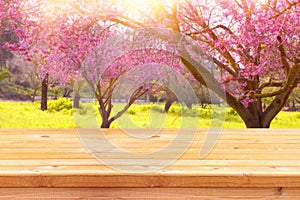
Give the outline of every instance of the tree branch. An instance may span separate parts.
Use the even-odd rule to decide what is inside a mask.
[[[296,2],[290,3],[290,2],[286,0],[286,1],[289,5],[287,8],[281,11],[277,11],[276,9],[277,3],[277,1],[275,1],[276,3],[272,9],[276,11],[274,12],[278,13],[269,19],[280,17],[279,16],[286,13],[287,12],[293,7],[300,3],[300,0],[299,0]]]
[[[260,91],[267,87],[282,87],[284,86],[284,82],[280,81],[274,81],[271,79],[269,79],[269,81],[262,84],[258,87],[258,91],[259,89]]]
[[[214,63],[222,69],[226,70],[228,73],[235,77],[236,77],[236,73],[228,66],[224,64],[214,57],[213,58]]]
[[[122,116],[136,100],[142,96],[149,91],[146,88],[145,90],[143,86],[140,86],[134,93],[131,97],[129,101],[124,108],[120,111],[114,116],[109,120],[110,123]]]
[[[273,92],[267,93],[262,94],[256,93],[252,95],[249,95],[253,98],[260,99],[264,98],[271,97],[281,94],[287,91],[288,87],[284,87],[278,90]],[[289,86],[291,87],[289,88],[295,88],[293,87]]]
[[[289,73],[287,81],[285,86],[286,90],[283,92],[275,96],[275,98],[265,111],[263,114],[263,118],[267,121],[271,121],[276,114],[280,112],[280,111],[284,105],[284,104],[293,90],[297,85],[298,80],[297,79],[300,73],[300,68],[299,64],[300,62],[297,58],[296,60],[295,58],[294,63]]]
[[[288,74],[290,70],[290,66],[286,58],[287,57],[286,54],[285,50],[283,46],[283,42],[281,37],[279,36],[278,35],[277,39],[279,43],[278,49],[279,49],[281,56],[281,60],[284,67],[287,73]]]

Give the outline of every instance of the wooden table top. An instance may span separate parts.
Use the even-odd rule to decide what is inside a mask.
[[[128,131],[136,135],[147,133],[149,137],[142,139],[135,138],[118,129],[102,130],[53,129],[0,129],[0,187],[111,187],[197,187],[300,187],[300,129],[224,129],[220,135],[212,151],[205,158],[200,158],[200,149],[204,148],[203,143],[206,136],[207,130],[198,130],[192,140],[189,134],[192,134],[190,130],[184,130],[184,137],[176,138],[178,130],[172,129],[161,130],[154,135],[149,134],[154,130],[137,129]],[[91,150],[94,154],[88,152],[87,145],[82,138],[83,134],[90,141],[95,141],[95,144],[103,145],[96,139],[100,133],[107,139],[103,144],[108,141],[116,147],[115,149],[100,146],[100,150],[95,149]],[[178,159],[170,160],[179,153],[188,141],[190,145]],[[177,141],[175,146],[167,146],[175,140]],[[115,150],[121,150],[128,153],[122,154]],[[156,167],[166,163],[166,166]]]

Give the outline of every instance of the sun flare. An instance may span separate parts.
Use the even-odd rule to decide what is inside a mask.
[[[151,3],[155,3],[155,0],[124,0],[127,4],[134,5],[149,5]]]
[[[181,0],[123,0],[128,6],[130,9],[139,8],[149,8],[164,5],[172,4],[177,2]]]

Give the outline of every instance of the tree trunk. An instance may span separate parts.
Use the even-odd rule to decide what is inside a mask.
[[[177,99],[176,95],[169,89],[167,87],[165,90],[166,98],[166,102],[164,110],[165,113],[169,113],[168,112],[170,108],[174,101],[175,102]]]
[[[167,100],[165,104],[164,111],[166,113],[168,113],[171,106],[174,101],[170,100]]]
[[[33,94],[32,98],[32,102],[35,102],[35,99],[38,88],[35,88]]]
[[[103,119],[102,117],[102,121],[101,128],[110,128],[111,122],[107,119]]]
[[[73,107],[75,108],[79,108],[80,100],[81,96],[76,92],[74,96]]]
[[[275,117],[282,109],[293,89],[297,85],[298,77],[300,72],[299,63],[300,61],[296,60],[294,64],[290,70],[288,77],[286,81],[286,85],[285,90],[275,95],[273,101],[269,104],[263,112],[263,107],[261,103],[250,103],[248,108],[247,108],[233,96],[226,91],[226,96],[224,99],[223,93],[224,91],[221,86],[213,76],[208,72],[201,68],[197,68],[185,58],[182,57],[182,61],[185,65],[188,70],[192,73],[194,77],[198,82],[211,87],[209,88],[226,101],[228,105],[234,109],[240,116],[243,120],[247,128],[269,128],[272,121]],[[188,54],[184,56],[188,58]]]
[[[244,120],[244,122],[247,128],[268,128],[270,127],[270,123],[272,122],[267,122],[260,116],[258,117],[251,117],[247,119]]]
[[[112,124],[113,119],[109,119],[111,109],[110,111],[110,109],[107,111],[106,112],[105,107],[100,105],[100,107],[98,109],[100,113],[102,121],[100,128],[110,128],[111,122]]]
[[[256,102],[250,104],[247,108],[242,105],[241,103],[234,100],[235,102],[231,101],[233,100],[229,98],[227,98],[227,103],[233,108],[234,108],[243,120],[247,128],[269,128],[272,121],[275,117],[282,109],[288,97],[291,92],[291,89],[290,89],[276,96],[275,98],[269,106],[264,110],[263,109],[263,103],[259,100]]]
[[[261,100],[256,101],[258,102],[251,103],[246,107],[240,102],[235,99],[234,97],[227,93],[226,94],[226,98],[228,105],[230,105],[239,115],[244,122],[247,128],[269,128],[272,120],[268,119],[264,116],[263,108],[263,104]]]
[[[43,111],[47,110],[47,105],[48,95],[47,97],[48,89],[48,80],[49,76],[47,73],[46,75],[42,82],[42,88],[41,103],[41,110]]]
[[[102,122],[100,128],[110,128],[111,123],[114,121],[114,118],[109,119],[109,113],[108,115],[106,111],[105,113],[100,112],[102,120]]]
[[[68,88],[65,88],[64,91],[63,97],[70,97],[70,95],[73,90]]]

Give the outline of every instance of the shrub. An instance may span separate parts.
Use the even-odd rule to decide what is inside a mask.
[[[200,117],[203,119],[211,119],[212,117],[212,110],[210,108],[206,108],[204,109],[200,107],[199,106],[200,112]]]
[[[228,114],[230,115],[237,116],[238,114],[234,109],[230,108],[228,110]]]
[[[169,112],[167,113],[173,114],[180,117],[181,115],[182,117],[182,108],[180,104],[174,103],[169,110]]]
[[[139,112],[148,112],[150,108],[150,105],[143,105],[139,106]]]
[[[51,112],[56,112],[54,111],[58,112],[62,111],[66,112],[66,110],[72,110],[72,101],[68,99],[64,98],[60,98],[56,100],[52,100],[48,102],[48,111]]]
[[[132,109],[129,109],[128,112],[130,115],[136,115],[136,111]]]

